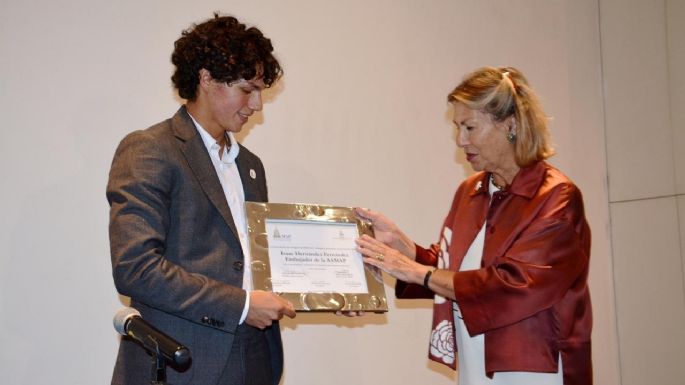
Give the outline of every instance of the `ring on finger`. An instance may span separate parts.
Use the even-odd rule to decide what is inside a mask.
[[[377,253],[375,257],[378,261],[383,262],[384,260],[384,255],[381,253]]]

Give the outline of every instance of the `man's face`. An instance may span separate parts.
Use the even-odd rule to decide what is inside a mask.
[[[236,133],[240,132],[243,126],[254,112],[262,110],[262,104],[261,91],[267,87],[262,79],[256,79],[248,80],[240,79],[229,84],[221,82],[212,79],[207,95],[207,99],[209,110],[210,125],[216,130]]]

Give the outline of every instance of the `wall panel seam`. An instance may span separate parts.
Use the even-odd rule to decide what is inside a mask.
[[[616,336],[618,367],[618,385],[623,384],[623,375],[621,341],[619,330],[619,321],[615,273],[616,268],[613,256],[614,250],[613,239],[611,207],[611,195],[609,169],[608,143],[606,102],[606,89],[604,69],[605,68],[603,47],[602,22],[602,11],[601,0],[596,0],[597,18],[597,26],[599,45],[599,49],[601,92],[603,128],[604,138],[604,152],[606,171],[604,181],[606,192],[607,201],[609,208],[608,222],[609,230],[609,256],[611,260],[611,276],[614,295],[613,294],[614,316],[614,325]]]
[[[617,203],[624,203],[635,202],[652,200],[657,199],[671,198],[675,198],[679,196],[685,196],[685,194],[681,193],[682,194],[671,194],[654,196],[641,198],[629,199],[609,201],[610,204]]]

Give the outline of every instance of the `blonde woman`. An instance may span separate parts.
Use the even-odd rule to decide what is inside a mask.
[[[459,186],[440,234],[439,242],[426,249],[418,246],[383,214],[366,209],[356,209],[359,216],[373,223],[376,239],[365,236],[358,240],[358,246],[367,263],[377,266],[398,279],[396,293],[399,298],[435,298],[434,312],[429,357],[454,369],[458,368],[459,385],[501,384],[512,385],[587,385],[592,383],[591,346],[590,336],[592,323],[590,297],[587,282],[590,252],[590,230],[585,218],[581,192],[566,176],[544,161],[554,153],[549,143],[546,117],[526,78],[516,68],[487,68],[470,73],[447,97],[454,107],[454,122],[458,130],[457,143],[476,172]]]

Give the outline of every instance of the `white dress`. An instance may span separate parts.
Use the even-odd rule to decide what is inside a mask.
[[[496,372],[491,380],[485,374],[484,349],[484,334],[470,336],[464,323],[457,303],[453,302],[455,325],[455,333],[458,349],[458,385],[563,385],[563,375],[561,357],[559,357],[559,366],[557,373],[511,372]],[[484,244],[485,232],[485,223],[469,248],[460,267],[459,271],[475,270],[480,268]],[[498,190],[490,180],[489,186],[490,196]]]

